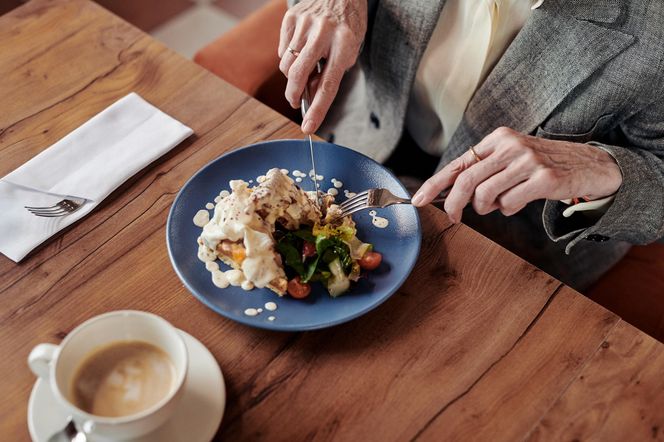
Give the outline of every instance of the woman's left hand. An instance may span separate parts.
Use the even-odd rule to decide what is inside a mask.
[[[452,187],[443,207],[452,221],[460,223],[464,207],[471,201],[477,214],[485,215],[497,209],[507,216],[515,214],[532,201],[540,199],[563,200],[582,196],[592,200],[615,194],[622,184],[622,174],[612,155],[597,147],[585,144],[545,139],[523,134],[502,126],[484,138],[473,150],[482,160],[478,162],[470,150],[450,163],[424,183],[413,198],[413,205],[424,206],[438,196],[440,192]]]

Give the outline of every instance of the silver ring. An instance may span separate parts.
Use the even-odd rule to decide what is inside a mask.
[[[288,46],[287,50],[296,57],[300,55],[300,51],[298,51],[289,46]]]

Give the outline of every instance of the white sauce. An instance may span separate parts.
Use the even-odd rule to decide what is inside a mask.
[[[334,187],[338,189],[343,187],[343,182],[340,181],[335,178],[332,178],[331,181]]]
[[[206,209],[210,210],[214,209],[215,205],[213,203],[209,202],[205,205]]]
[[[281,173],[286,174],[284,175],[288,175],[289,174],[289,170],[285,169],[280,169]]]
[[[199,244],[198,251],[197,255],[199,260],[206,263],[211,261],[215,261],[217,257],[214,251],[203,244]]]
[[[336,196],[338,195],[338,190],[335,188],[331,188],[327,190],[327,192],[329,195]]]
[[[349,190],[344,190],[344,194],[347,199],[351,198],[357,195],[356,194],[356,193],[348,191]]]
[[[219,264],[215,261],[207,261],[206,264],[206,269],[211,272],[218,271],[219,271]]]
[[[257,311],[260,313],[264,312],[263,311],[263,309],[261,308],[257,308]]]
[[[316,175],[316,181],[322,181],[324,178],[324,176],[320,175]],[[309,171],[309,177],[313,179],[314,175],[314,173],[313,169]]]
[[[263,183],[267,179],[265,175],[260,175],[262,176],[257,177],[256,181],[259,183]]]
[[[269,321],[273,321],[277,318],[274,316],[269,316],[268,319]]]
[[[244,310],[244,314],[248,316],[252,316],[252,317],[257,315],[260,313],[254,308],[248,308]]]
[[[298,170],[294,170],[292,173],[293,176],[301,178],[306,177],[306,174]]]
[[[274,302],[266,302],[264,306],[266,310],[270,311],[274,311],[277,310],[277,304]]]
[[[202,228],[204,226],[209,222],[209,212],[203,209],[198,211],[195,215],[193,219],[194,224],[197,226]]]
[[[389,224],[389,223],[388,219],[381,217],[377,216],[377,212],[375,210],[371,210],[369,213],[372,218],[372,223],[375,227],[380,228],[386,228]]]
[[[217,196],[214,198],[214,202],[217,203],[223,198],[221,196]]]
[[[294,180],[299,183],[302,182],[302,178],[300,177],[298,177]]]
[[[244,246],[245,257],[241,262],[241,268],[223,272],[226,280],[221,282],[251,290],[255,287],[265,287],[277,277],[285,278],[283,267],[274,248],[273,227],[278,219],[288,230],[298,229],[301,223],[311,224],[320,218],[320,213],[312,198],[296,186],[289,176],[281,173],[280,169],[275,168],[268,171],[260,180],[265,182],[251,189],[243,180],[233,180],[229,183],[233,193],[227,194],[215,207],[214,215],[204,226],[199,241],[199,257],[203,262],[216,261],[216,249],[223,240]],[[207,267],[210,272],[214,271],[215,267]]]
[[[229,282],[227,277],[226,276],[225,272],[223,272],[217,269],[218,270],[211,271],[212,277],[212,281],[215,286],[219,288],[226,288],[229,286]]]
[[[231,285],[236,286],[240,286],[244,280],[245,280],[244,275],[241,270],[234,269],[226,272],[225,273],[226,277]]]
[[[224,198],[230,195],[230,192],[226,190],[224,190],[220,192],[219,196],[222,198]]]

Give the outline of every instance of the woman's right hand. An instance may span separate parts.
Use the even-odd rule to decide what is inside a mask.
[[[298,108],[305,87],[319,60],[325,57],[326,61],[316,89],[312,94],[311,105],[302,124],[303,133],[311,134],[319,128],[338,91],[341,80],[346,70],[355,64],[367,27],[367,0],[304,0],[287,11],[282,22],[278,54],[281,59],[279,68],[288,79],[285,96],[293,108]],[[292,53],[289,48],[300,53],[297,55]]]

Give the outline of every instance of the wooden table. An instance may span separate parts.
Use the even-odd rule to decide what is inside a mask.
[[[35,380],[25,361],[31,348],[39,342],[58,342],[76,325],[92,316],[115,309],[137,309],[155,312],[198,338],[213,352],[225,374],[228,392],[227,409],[218,436],[226,440],[542,440],[663,440],[664,423],[664,347],[655,340],[463,225],[451,225],[443,213],[432,208],[422,210],[424,237],[421,258],[408,281],[388,302],[360,319],[327,330],[303,333],[276,333],[249,328],[224,319],[199,303],[182,285],[170,267],[165,244],[165,220],[175,194],[198,168],[226,151],[255,141],[301,136],[296,126],[96,5],[83,0],[34,0],[0,19],[0,176],[9,172],[132,90],[194,129],[196,135],[138,174],[104,201],[96,211],[41,247],[18,265],[0,256],[0,439],[27,440],[26,410],[29,393]]]

